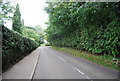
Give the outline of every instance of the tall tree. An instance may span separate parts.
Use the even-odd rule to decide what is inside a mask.
[[[17,31],[18,33],[22,34],[22,28],[21,19],[21,15],[19,7],[19,4],[17,4],[16,7],[13,18],[13,22],[12,26],[14,31]]]
[[[21,22],[22,30],[21,28],[22,32],[22,36],[23,35],[25,34],[25,30],[24,32],[25,28],[24,20],[23,18]]]

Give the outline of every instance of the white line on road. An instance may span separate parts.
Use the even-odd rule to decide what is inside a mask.
[[[78,69],[74,67],[73,68],[81,74],[84,75],[87,79],[91,79],[83,73],[83,72]]]
[[[65,61],[62,57],[58,56],[61,60],[65,62],[66,60]]]
[[[76,70],[83,75],[84,75],[84,73],[78,69],[74,67],[75,71]]]
[[[91,79],[89,77],[85,75],[86,78],[89,79]]]

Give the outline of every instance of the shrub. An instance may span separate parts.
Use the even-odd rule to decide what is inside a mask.
[[[2,66],[3,70],[8,68],[11,64],[18,61],[23,58],[23,57],[27,55],[36,48],[38,47],[38,44],[32,40],[28,38],[26,38],[22,36],[18,33],[10,30],[7,28],[3,26],[2,27],[2,33],[3,37],[2,44],[2,62],[3,62]]]

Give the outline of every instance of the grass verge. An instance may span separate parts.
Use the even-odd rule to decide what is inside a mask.
[[[119,63],[119,61],[120,59],[115,58],[109,55],[98,55],[100,56],[89,53],[85,52],[80,52],[82,51],[70,48],[60,47],[51,46],[51,48],[62,51],[66,53],[70,53],[69,54],[83,58],[93,62],[104,66],[107,67],[114,68],[112,69],[120,70]]]

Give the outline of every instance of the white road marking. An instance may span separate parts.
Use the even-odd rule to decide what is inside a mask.
[[[58,56],[61,60],[65,62],[66,60],[65,61],[62,57]]]
[[[74,67],[73,68],[81,74],[84,75],[87,79],[91,79],[83,73],[83,72],[78,69]]]
[[[73,68],[76,70],[83,75],[84,75],[84,73],[78,69],[77,68]]]
[[[89,79],[90,79],[89,77],[85,75],[86,78]],[[92,81],[93,80],[91,80],[91,81]]]

